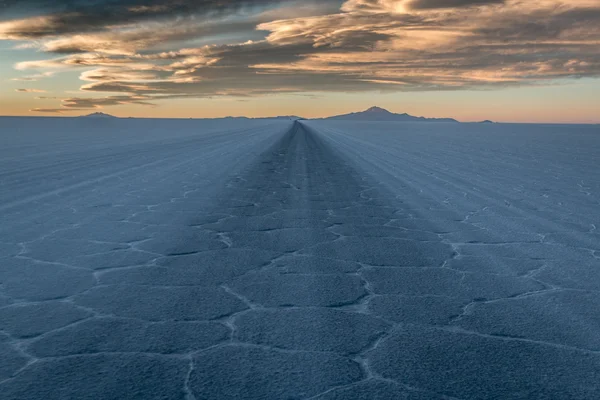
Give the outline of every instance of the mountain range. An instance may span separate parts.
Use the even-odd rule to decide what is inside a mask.
[[[382,108],[374,106],[364,111],[322,118],[316,118],[319,120],[340,120],[363,121],[387,121],[410,122],[436,122],[457,123],[458,121],[452,118],[430,118],[413,116],[406,113],[399,114],[391,112]],[[292,120],[305,119],[297,116],[277,116],[275,117],[258,118],[238,117],[226,117],[226,119],[287,119]],[[87,115],[81,117],[85,118],[118,118],[108,114],[97,112]]]

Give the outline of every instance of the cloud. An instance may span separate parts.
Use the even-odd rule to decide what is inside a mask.
[[[148,57],[136,56],[132,57],[126,56],[113,56],[96,53],[86,53],[51,59],[19,62],[15,64],[15,69],[20,70],[50,70],[37,75],[51,74],[55,72],[51,70],[60,70],[78,68],[85,68],[102,66],[105,67],[125,67],[132,70],[142,71],[160,69],[157,65],[146,61],[146,59],[152,59],[155,57]]]
[[[415,0],[407,2],[410,9],[433,9],[452,8],[498,4],[504,4],[507,0]]]
[[[104,68],[89,70],[84,72],[80,75],[80,79],[84,81],[145,81],[158,79],[158,75],[153,72],[130,70],[132,69]]]
[[[113,5],[127,16],[98,12],[96,21],[85,17],[102,4],[80,0],[44,15],[0,22],[0,35],[15,35],[45,52],[56,53],[58,58],[26,61],[15,64],[17,70],[36,70],[42,73],[72,70],[80,71],[82,97],[62,99],[62,108],[96,108],[129,104],[152,106],[159,101],[180,98],[203,98],[225,96],[244,98],[271,94],[313,92],[410,91],[481,89],[528,85],[550,84],[557,80],[600,76],[600,4],[595,0],[539,0],[535,2],[515,0],[354,0],[316,3],[282,2],[280,7],[263,9],[275,1],[125,1]],[[73,25],[63,27],[73,17]]]
[[[31,93],[43,93],[47,92],[45,90],[37,89],[15,89],[16,92]]]
[[[101,108],[107,106],[111,106],[127,104],[135,104],[140,105],[151,106],[155,105],[145,100],[151,99],[149,97],[140,95],[119,95],[115,96],[110,96],[103,98],[69,98],[62,101],[62,106],[69,109],[80,109]]]
[[[34,108],[29,110],[32,112],[46,113],[61,114],[66,112],[87,111],[87,109],[80,109],[72,108],[74,109],[56,108]]]
[[[50,71],[49,71],[41,73],[27,76],[26,76],[14,78],[10,79],[13,81],[21,81],[28,82],[37,81],[41,79],[48,78],[54,75],[54,72]]]
[[[478,86],[525,84],[565,77],[600,76],[597,47],[600,42],[600,8],[584,9],[549,1],[543,6],[522,7],[520,2],[507,3],[490,10],[464,7],[476,2],[444,2],[445,5],[461,6],[451,12],[423,11],[413,14],[401,7],[411,3],[392,1],[351,0],[344,5],[342,13],[314,18],[305,18],[267,23],[259,26],[270,31],[267,40],[272,43],[286,46],[303,43],[312,43],[313,51],[303,55],[298,61],[281,63],[262,63],[254,67],[267,69],[271,73],[331,72],[338,79],[351,79],[359,75],[372,82],[402,81],[402,90],[423,90],[429,88],[470,88]]]
[[[242,11],[255,10],[261,10],[270,4],[286,2],[283,0],[133,0],[110,0],[88,1],[82,0],[78,1],[57,2],[55,6],[45,7],[49,14],[12,20],[0,24],[0,38],[16,40],[29,39],[37,39],[67,34],[77,34],[89,32],[107,32],[112,27],[140,23],[147,21],[158,21],[168,18],[190,16],[209,19]],[[27,4],[32,8],[41,2],[25,0],[19,4],[19,8],[26,8]],[[16,4],[5,6],[6,9],[15,8]]]
[[[97,109],[109,106],[113,106],[129,104],[135,104],[145,106],[154,106],[154,104],[147,101],[150,98],[146,96],[136,95],[115,95],[117,96],[99,97],[94,98],[92,97],[87,98],[81,97],[64,98],[46,97],[39,97],[40,100],[50,100],[54,99],[61,100],[61,108],[36,108],[29,110],[33,112],[56,113],[60,113],[76,111],[88,111],[91,109]]]
[[[225,21],[221,20],[209,21],[198,21],[193,18],[185,18],[144,24],[107,32],[81,33],[41,41],[38,46],[42,51],[60,54],[71,54],[93,52],[114,55],[133,55],[143,50],[158,46],[190,40],[198,40],[202,38],[215,38],[221,35],[232,36],[236,34],[241,36],[254,34],[255,22],[239,21]]]

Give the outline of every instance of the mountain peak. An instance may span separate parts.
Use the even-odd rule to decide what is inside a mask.
[[[96,112],[91,114],[90,114],[82,116],[82,117],[87,118],[115,118],[117,117],[104,113],[100,112]]]
[[[366,110],[348,114],[338,115],[326,118],[324,119],[333,120],[346,120],[379,121],[417,122],[459,122],[451,118],[434,118],[416,117],[405,113],[401,114],[397,114],[376,106],[374,106]]]
[[[372,113],[384,113],[389,114],[391,113],[387,110],[376,106],[371,107],[363,112]]]

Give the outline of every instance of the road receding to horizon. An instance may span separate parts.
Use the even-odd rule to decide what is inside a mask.
[[[596,157],[600,152],[599,127],[586,126],[317,121],[206,121],[50,119],[0,119],[0,391],[2,399],[419,399],[600,399],[600,178]]]

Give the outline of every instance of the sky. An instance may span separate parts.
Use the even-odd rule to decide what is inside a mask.
[[[430,117],[452,117],[464,121],[490,120],[511,122],[600,123],[600,0],[205,0],[0,0],[0,115],[65,116],[104,112],[119,116],[181,118],[294,115],[312,118],[345,113],[378,106],[394,112]]]

